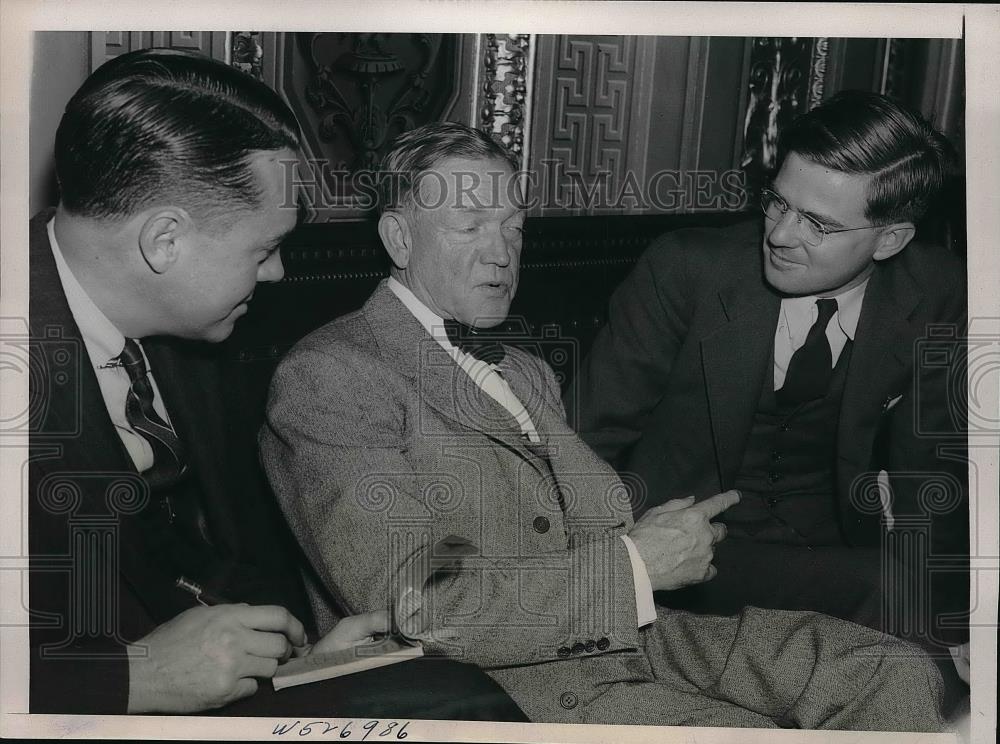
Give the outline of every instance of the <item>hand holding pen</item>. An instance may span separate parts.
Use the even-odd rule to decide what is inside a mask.
[[[290,656],[294,647],[306,645],[306,636],[302,623],[283,607],[272,605],[253,605],[228,603],[182,576],[177,585],[197,598],[200,603],[159,626],[151,633],[129,647],[129,712],[191,712],[215,708],[256,693],[260,679],[271,679],[279,663]]]
[[[343,619],[325,636],[314,645],[307,643],[291,647],[290,656],[301,657],[307,655],[311,652],[324,653],[350,648],[359,644],[375,642],[384,638],[389,631],[389,614],[385,610],[350,616]],[[231,604],[229,601],[207,590],[199,584],[182,576],[175,581],[178,587],[192,594],[202,605],[211,606]]]

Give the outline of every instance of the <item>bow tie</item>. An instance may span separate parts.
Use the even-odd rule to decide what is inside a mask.
[[[504,359],[505,350],[501,343],[490,336],[489,332],[471,327],[453,319],[447,319],[443,321],[446,334],[453,346],[481,361],[490,364],[498,364]]]

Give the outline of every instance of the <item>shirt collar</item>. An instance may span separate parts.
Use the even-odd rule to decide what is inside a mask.
[[[390,276],[387,283],[390,290],[395,294],[411,313],[431,336],[451,349],[452,345],[448,339],[444,329],[444,320],[432,311],[415,296],[413,292],[394,277]]]
[[[59,277],[68,305],[86,346],[89,355],[94,366],[99,368],[118,357],[124,348],[125,337],[94,303],[73,274],[65,260],[56,239],[53,218],[47,224],[48,237]]]
[[[836,316],[838,324],[845,335],[853,341],[855,336],[865,292],[869,279],[838,295],[831,296],[837,300],[838,306]],[[783,299],[782,303],[791,316],[807,318],[817,299],[817,296],[802,296]]]
[[[839,325],[846,336],[853,341],[855,336],[865,292],[869,279],[835,297],[838,303],[838,309],[837,316]]]

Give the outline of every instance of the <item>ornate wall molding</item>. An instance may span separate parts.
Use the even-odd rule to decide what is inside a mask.
[[[809,110],[821,104],[824,97],[827,65],[829,56],[829,39],[824,37],[816,38],[813,49],[810,70],[809,97]]]
[[[814,55],[814,40],[805,38],[758,37],[753,40],[750,65],[748,106],[744,123],[744,152],[741,165],[747,175],[747,185],[753,190],[759,187],[776,165],[779,132],[798,115],[806,111],[816,93],[814,74],[821,59],[825,78],[825,56]],[[822,97],[822,86],[818,94]]]
[[[264,49],[262,43],[262,33],[254,31],[231,31],[227,43],[228,61],[233,66],[254,77],[259,80],[263,80]]]
[[[885,44],[880,85],[880,92],[885,95],[897,100],[902,100],[906,94],[905,88],[907,68],[907,40],[899,38],[888,38]]]
[[[527,34],[485,34],[483,38],[478,103],[479,127],[500,141],[518,164],[523,166],[528,148],[528,132],[530,119],[532,55],[532,36]]]
[[[441,117],[455,94],[458,36],[445,34],[330,33],[304,33],[296,35],[301,52],[310,65],[304,92],[305,101],[318,117],[318,137],[327,146],[333,165],[351,170],[370,169],[375,167],[393,139],[401,133]]]

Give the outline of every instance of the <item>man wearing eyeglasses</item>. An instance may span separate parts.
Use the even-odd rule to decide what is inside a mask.
[[[739,489],[743,499],[723,515],[730,537],[715,549],[716,580],[657,598],[667,605],[728,614],[747,604],[774,608],[818,610],[914,638],[931,647],[962,641],[961,616],[967,609],[968,502],[963,407],[967,283],[962,262],[944,248],[915,242],[916,223],[946,183],[955,158],[949,143],[918,116],[876,93],[844,92],[796,120],[781,136],[783,163],[761,198],[764,219],[724,229],[683,230],[664,235],[651,246],[611,300],[609,317],[565,400],[571,419],[587,442],[621,470],[637,473],[646,490],[636,496],[639,512],[667,500]],[[938,615],[944,609],[960,613],[950,625]]]

